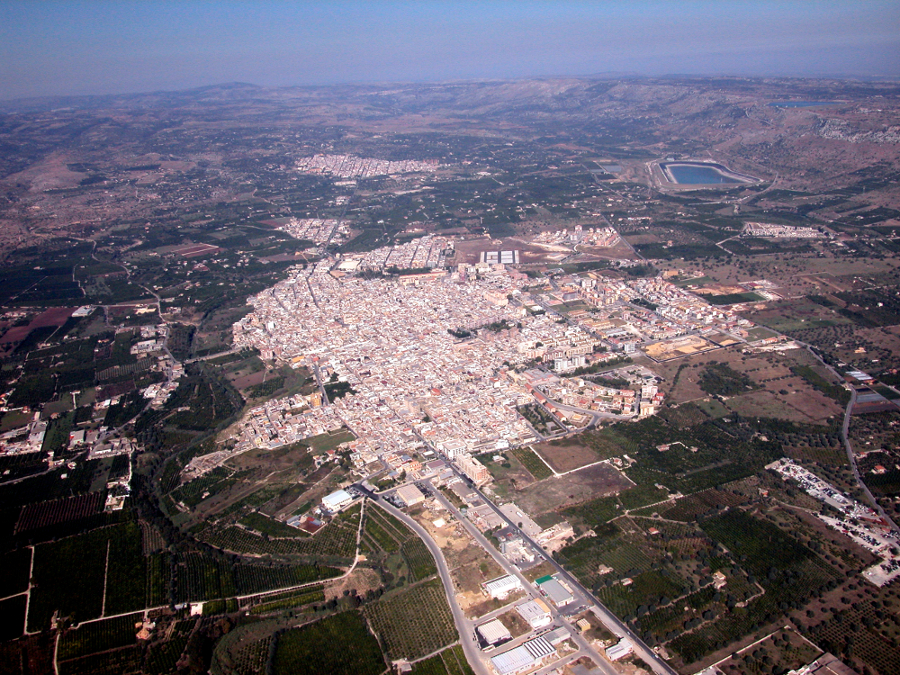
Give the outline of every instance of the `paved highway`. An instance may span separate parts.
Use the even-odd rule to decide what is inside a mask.
[[[576,598],[576,602],[580,602],[591,608],[595,615],[599,618],[606,628],[619,637],[628,637],[633,643],[635,653],[658,675],[677,675],[677,672],[673,669],[610,611],[588,592],[573,575],[568,572],[561,566],[532,539],[518,528],[500,509],[477,488],[472,486],[479,495],[498,515],[503,521],[507,523],[515,530],[548,562],[555,568],[559,576],[567,582]],[[466,479],[461,477],[465,482],[469,483]]]
[[[369,491],[357,486],[360,490],[365,492],[383,508],[406,524],[411,529],[422,539],[434,557],[447,597],[448,601],[466,658],[477,675],[491,675],[490,670],[481,658],[481,651],[476,641],[472,622],[466,618],[455,597],[455,586],[452,579],[445,559],[441,550],[425,529],[405,513]]]
[[[900,529],[889,515],[884,510],[872,494],[863,480],[859,472],[854,451],[850,442],[848,434],[850,421],[853,407],[857,400],[857,390],[851,386],[851,398],[846,407],[843,422],[841,433],[847,456],[857,483],[866,496],[869,502],[895,533],[900,534]]]
[[[486,550],[497,562],[506,573],[517,577],[532,598],[540,596],[530,581],[522,575],[519,569],[507,561],[473,524],[459,512],[457,508],[438,490],[433,490],[437,499],[460,523],[480,546]],[[578,654],[590,657],[605,675],[619,675],[606,659],[602,657],[568,621],[551,602],[547,602],[555,625],[569,628],[573,642],[579,647]],[[526,641],[523,639],[504,645],[502,651],[506,651],[517,643]],[[585,601],[585,605],[591,604]]]

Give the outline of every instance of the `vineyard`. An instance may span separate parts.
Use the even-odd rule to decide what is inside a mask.
[[[200,601],[205,600],[230,597],[236,595],[231,565],[226,561],[219,559],[215,559],[198,552],[189,552],[178,555],[174,570],[175,574],[175,596],[176,602]]]
[[[178,602],[197,601],[228,598],[240,595],[250,595],[280,588],[285,588],[339,576],[342,570],[333,567],[314,565],[269,565],[240,563],[234,564],[222,559],[197,552],[179,554],[176,566],[176,597]]]
[[[266,671],[266,665],[269,657],[270,649],[274,636],[269,636],[262,639],[248,643],[235,650],[233,657],[234,660],[233,667],[234,672],[238,675],[264,675]]]
[[[202,540],[217,548],[230,552],[241,554],[320,558],[324,557],[352,559],[356,550],[356,536],[361,511],[358,506],[344,512],[312,536],[293,539],[267,539],[236,526],[219,527],[214,525],[208,527],[197,535]]]
[[[369,633],[359,612],[352,611],[334,615],[303,627],[287,631],[277,637],[272,672],[276,675],[318,675],[324,673],[331,675],[380,675],[386,668],[377,640]],[[338,648],[344,644],[353,648]]]
[[[28,587],[28,577],[32,553],[30,549],[24,548],[0,555],[0,569],[4,570],[0,578],[0,597],[6,597],[26,591]]]
[[[302,589],[304,590],[285,594],[278,594],[275,598],[254,606],[249,610],[251,615],[256,615],[279,611],[304,606],[309,604],[323,601],[325,596],[321,589]]]
[[[238,523],[252,530],[256,533],[270,537],[281,538],[304,538],[310,535],[296,528],[268,517],[258,512],[251,512],[240,519]]]
[[[233,598],[228,599],[220,599],[204,602],[202,609],[203,616],[216,615],[216,614],[231,613],[238,611],[239,607],[238,601]]]
[[[458,636],[440,580],[433,580],[387,595],[365,607],[364,612],[373,630],[383,642],[390,659],[413,659],[421,657],[457,640]]]
[[[12,640],[22,635],[25,622],[26,598],[25,594],[20,595],[0,600],[0,641]]]
[[[285,567],[240,564],[234,566],[235,585],[239,595],[245,595],[298,585],[339,576],[343,571],[333,567],[314,565],[304,565]]]
[[[411,675],[474,675],[466,659],[461,646],[456,645],[443,651],[436,655],[413,664]]]
[[[149,556],[146,563],[147,567],[146,607],[157,607],[169,603],[169,588],[171,577],[171,554],[165,553],[155,553]]]
[[[114,561],[110,555],[110,577],[122,581],[123,585],[120,589],[110,585],[107,607],[114,606],[127,611],[141,607],[145,597],[143,558],[140,554],[141,548],[140,530],[135,523],[126,523],[36,546],[33,575],[35,583],[31,595],[28,620],[29,630],[39,630],[48,627],[53,613],[58,610],[61,616],[70,616],[76,622],[99,617],[103,601],[104,573],[106,566],[107,543],[124,557]]]
[[[139,523],[142,533],[142,546],[144,555],[149,555],[160,551],[166,547],[166,543],[157,527],[142,520]]]
[[[537,481],[542,480],[553,475],[553,473],[547,465],[532,451],[526,448],[517,448],[509,451]]]
[[[183,504],[189,508],[197,507],[205,498],[234,484],[235,480],[231,478],[233,472],[225,467],[221,466],[215,468],[208,473],[182,485],[170,493],[172,499]]]
[[[388,514],[373,505],[367,511],[363,534],[363,538],[373,550],[381,550],[388,554],[398,552],[403,542],[408,536],[409,532],[401,523],[401,529],[396,528],[387,520]]]
[[[129,615],[93,622],[68,631],[60,638],[58,655],[61,660],[67,660],[109,650],[137,644],[135,624],[142,620],[142,613],[136,613]]]
[[[15,527],[15,534],[80,519],[101,512],[104,505],[104,493],[100,491],[68,498],[36,503],[27,505],[23,508]]]
[[[372,503],[367,510],[361,543],[374,554],[380,551],[388,555],[399,552],[409,571],[409,581],[419,581],[435,574],[437,570],[433,557],[421,539],[404,524],[386,511]]]
[[[116,614],[142,609],[146,600],[146,559],[143,555],[142,536],[141,530],[136,522],[130,522],[105,530],[109,535],[109,558],[106,587],[106,614]]]
[[[152,645],[146,658],[144,670],[148,675],[162,675],[173,672],[188,642],[190,635],[196,624],[196,620],[183,620],[176,623],[172,636],[166,642],[159,642]]]
[[[418,536],[413,535],[401,546],[401,553],[409,568],[410,576],[411,580],[416,581],[424,579],[437,573],[437,568],[432,555],[424,543]]]

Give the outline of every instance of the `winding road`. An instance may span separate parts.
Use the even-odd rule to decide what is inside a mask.
[[[470,665],[477,675],[492,675],[482,659],[480,649],[475,641],[473,623],[466,618],[456,599],[454,591],[455,587],[447,564],[442,552],[436,543],[424,528],[412,518],[377,495],[371,494],[371,498],[381,507],[408,526],[425,543],[435,560],[438,570],[460,639],[463,650]]]

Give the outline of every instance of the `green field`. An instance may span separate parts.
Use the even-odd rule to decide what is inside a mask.
[[[458,635],[440,580],[431,580],[404,590],[398,590],[365,607],[364,612],[373,629],[383,641],[390,659],[414,659],[427,655],[458,639]]]
[[[461,646],[457,645],[443,651],[436,655],[413,664],[411,675],[474,675],[466,659]]]
[[[532,450],[523,447],[514,449],[509,451],[525,468],[537,480],[542,480],[553,475],[551,470]]]
[[[386,666],[377,640],[368,630],[359,612],[352,611],[335,615],[297,629],[290,630],[277,637],[272,672],[276,675],[318,675],[326,673],[330,675],[379,675],[385,671]]]

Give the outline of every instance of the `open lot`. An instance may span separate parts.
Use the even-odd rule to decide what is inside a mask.
[[[569,471],[603,459],[593,448],[588,445],[584,434],[574,437],[559,439],[533,445],[534,450],[558,473]]]
[[[528,487],[515,494],[516,503],[532,516],[554,511],[601,496],[615,494],[629,487],[633,484],[613,467],[606,464],[599,464],[556,478],[550,478]]]

